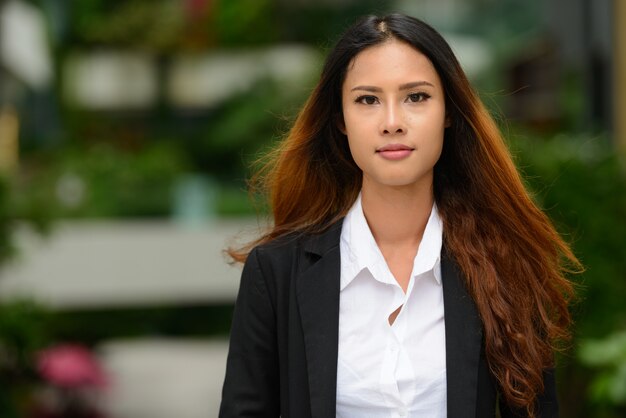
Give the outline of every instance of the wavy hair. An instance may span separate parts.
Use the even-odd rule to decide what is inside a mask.
[[[235,261],[243,261],[252,247],[291,233],[320,233],[345,215],[358,195],[363,175],[352,158],[346,137],[339,129],[338,121],[342,121],[341,91],[348,67],[358,53],[369,47],[394,39],[407,43],[429,58],[441,79],[450,126],[445,130],[442,154],[434,169],[434,197],[444,225],[444,245],[464,274],[465,284],[476,305],[483,324],[486,358],[506,403],[512,407],[525,409],[530,417],[534,416],[537,397],[543,390],[543,372],[553,365],[554,350],[569,337],[570,318],[568,304],[573,295],[573,286],[564,276],[582,268],[567,244],[561,238],[547,217],[534,203],[525,188],[497,126],[474,91],[450,47],[440,34],[424,22],[401,14],[392,14],[384,17],[368,16],[361,19],[346,31],[328,55],[318,83],[300,112],[287,136],[267,157],[251,184],[261,186],[268,195],[274,223],[265,235],[242,249],[228,251]]]

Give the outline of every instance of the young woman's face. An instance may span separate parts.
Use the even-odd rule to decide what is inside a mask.
[[[439,76],[428,58],[406,43],[393,40],[366,49],[358,54],[348,68],[342,90],[343,126],[339,127],[347,136],[352,157],[363,173],[363,188],[375,186],[406,187],[432,187],[433,168],[441,154],[446,123],[445,97]]]

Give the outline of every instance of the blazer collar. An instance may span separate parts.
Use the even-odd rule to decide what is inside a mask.
[[[340,284],[340,255],[339,242],[343,218],[321,234],[306,237],[303,242],[304,256],[303,265],[296,279],[296,296],[301,317],[308,371],[312,418],[336,417],[336,394]],[[443,247],[442,252],[442,279],[444,298],[447,382],[447,409],[449,418],[474,418],[477,398],[478,372],[482,342],[482,327],[474,302],[466,290],[458,266]]]
[[[457,265],[447,252],[444,245],[442,252],[442,277],[444,301],[446,351],[447,399],[447,417],[452,418],[475,418],[478,386],[478,375],[482,342],[482,325],[473,300],[467,291],[460,271]]]
[[[323,232],[319,234],[305,236],[303,244],[304,251],[313,255],[322,256],[328,251],[333,249],[334,247],[338,247],[344,218],[342,217],[331,225]]]
[[[296,295],[301,318],[306,354],[312,418],[336,417],[336,389],[338,346],[338,330],[340,279],[340,255],[339,242],[343,220],[342,218],[322,234],[306,237],[303,246],[305,259],[300,261],[304,266],[296,280]]]

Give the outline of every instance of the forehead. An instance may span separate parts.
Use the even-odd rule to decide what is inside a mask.
[[[405,83],[409,81],[425,80],[435,85],[440,85],[439,77],[431,61],[421,52],[407,43],[395,39],[365,49],[354,57],[347,69],[344,87],[351,84],[392,82]]]

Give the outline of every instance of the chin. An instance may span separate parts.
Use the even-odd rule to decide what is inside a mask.
[[[399,189],[400,188],[419,188],[423,184],[427,184],[432,185],[432,176],[426,176],[422,177],[418,176],[414,177],[402,176],[395,177],[389,176],[389,177],[377,179],[376,183],[381,186]]]
[[[377,182],[380,186],[394,188],[407,188],[414,187],[416,186],[418,182],[409,180],[401,179],[389,179],[389,180]]]

